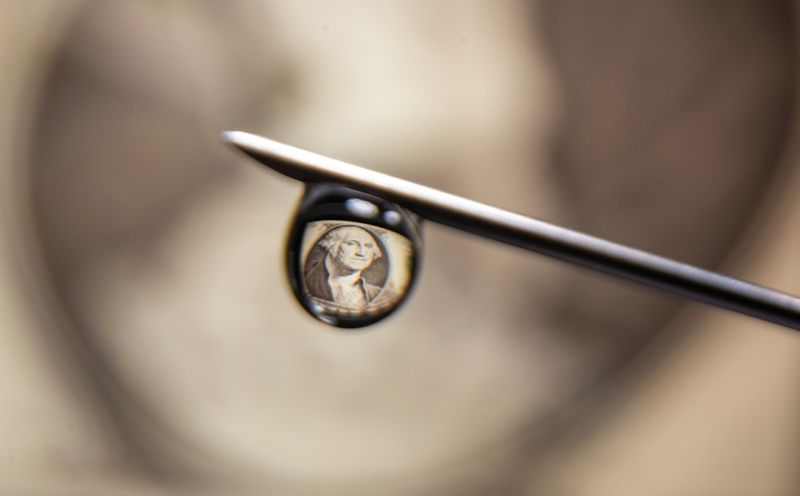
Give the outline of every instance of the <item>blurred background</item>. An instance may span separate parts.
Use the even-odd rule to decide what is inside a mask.
[[[631,0],[439,1],[169,1],[7,0],[0,7],[0,494],[240,494],[787,495],[800,493],[800,336],[786,329],[698,305],[430,224],[426,229],[425,257],[414,295],[398,314],[365,332],[349,333],[321,326],[293,301],[282,267],[284,237],[302,186],[271,173],[220,143],[221,130],[240,129],[789,292],[800,293],[800,160],[797,153],[797,6],[793,0],[636,2]]]

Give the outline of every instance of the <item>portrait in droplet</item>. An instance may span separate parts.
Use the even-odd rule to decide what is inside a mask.
[[[302,292],[316,316],[338,318],[380,316],[394,308],[406,292],[411,281],[414,254],[411,241],[397,233],[377,226],[349,221],[330,221],[311,222],[306,225],[301,250],[301,268]]]

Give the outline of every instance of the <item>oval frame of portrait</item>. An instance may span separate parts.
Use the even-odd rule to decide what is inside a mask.
[[[287,275],[295,297],[304,309],[317,320],[336,327],[354,329],[374,324],[394,312],[407,298],[413,288],[420,263],[422,244],[420,220],[415,214],[393,203],[371,195],[334,184],[308,184],[291,224],[287,242],[286,257]]]

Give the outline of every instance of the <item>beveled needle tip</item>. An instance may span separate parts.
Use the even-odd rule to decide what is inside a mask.
[[[426,203],[433,198],[448,204],[457,203],[463,199],[417,184],[349,163],[338,160],[242,131],[226,131],[221,134],[222,139],[266,166],[284,175],[303,182],[332,182],[397,201],[403,201],[417,206],[420,202]]]
[[[305,182],[315,182],[332,181],[347,184],[352,184],[356,178],[375,173],[366,169],[275,141],[253,134],[241,131],[232,130],[223,132],[221,136],[222,140],[232,145],[263,164],[284,175]]]

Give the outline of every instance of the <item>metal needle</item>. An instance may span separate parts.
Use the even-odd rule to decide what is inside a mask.
[[[378,196],[402,205],[428,220],[552,257],[684,296],[696,300],[792,328],[800,330],[800,299],[787,294],[568,229],[354,165],[330,158],[241,131],[229,131],[222,134],[223,139],[277,172],[304,182],[324,182],[337,183]]]

